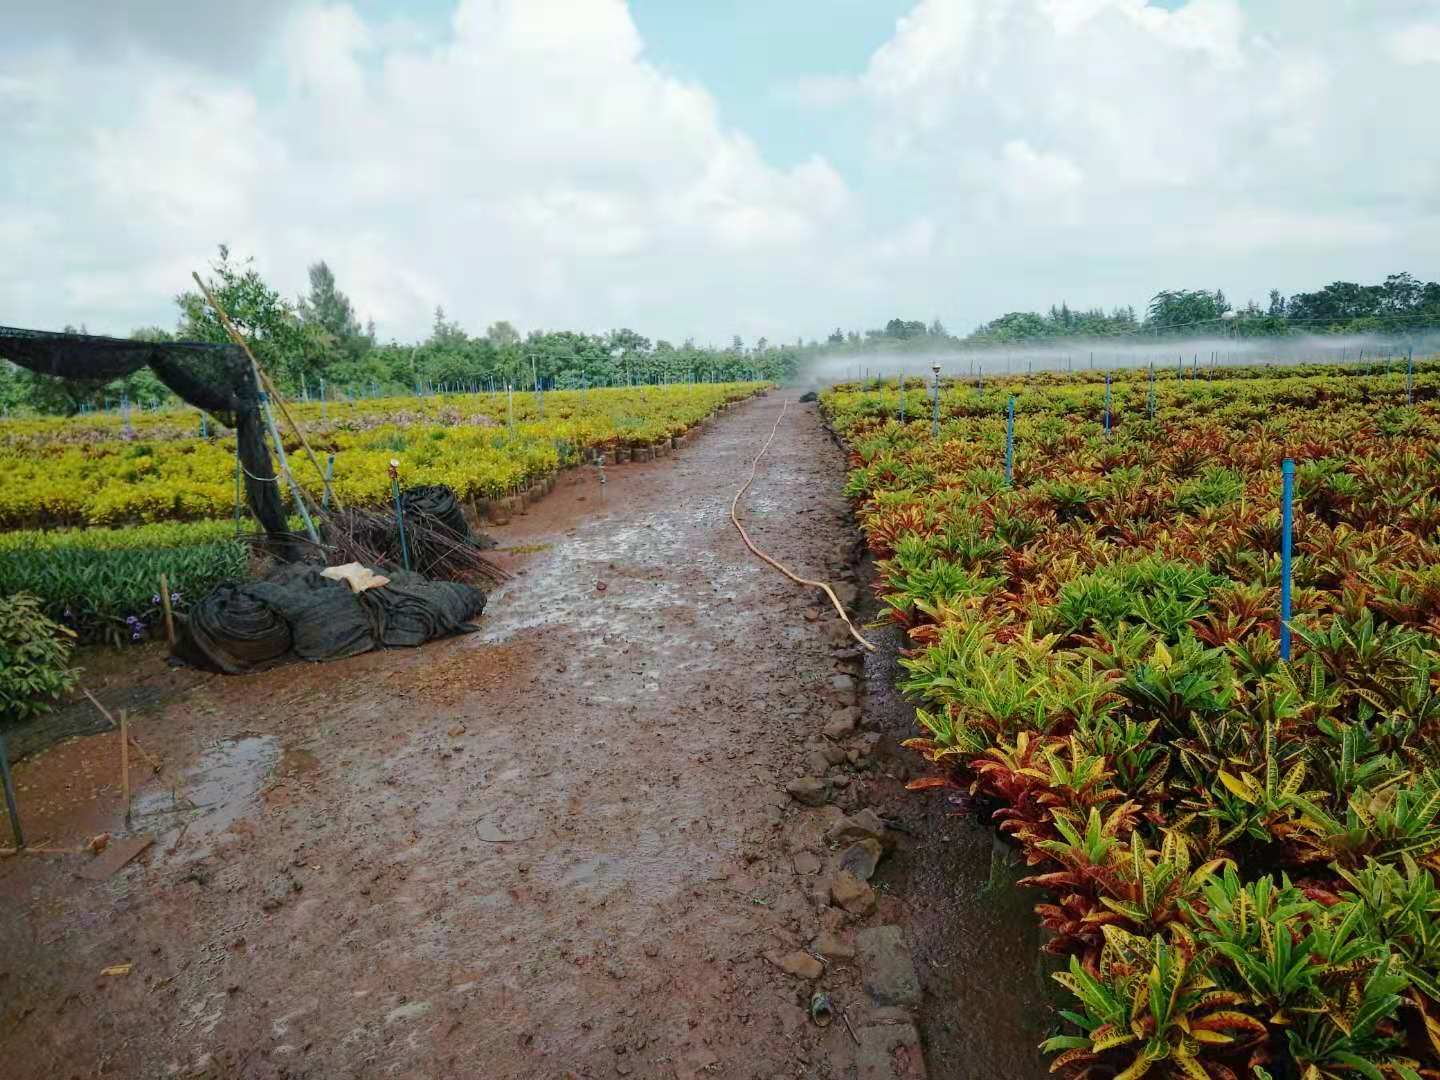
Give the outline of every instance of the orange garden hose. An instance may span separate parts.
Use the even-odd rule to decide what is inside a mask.
[[[759,463],[769,448],[788,407],[788,401],[785,401],[770,434],[752,463],[749,477],[737,491],[732,501],[730,516],[742,539],[752,553],[796,583],[823,590],[856,641],[866,649],[873,652],[876,648],[858,632],[835,593],[827,583],[801,577],[761,550],[754,544],[739,519],[737,509],[740,500],[753,483]]]

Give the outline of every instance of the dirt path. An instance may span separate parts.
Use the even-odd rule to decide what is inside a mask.
[[[592,469],[570,474],[554,494],[496,538],[532,552],[516,557],[518,577],[493,599],[480,633],[430,646],[237,678],[166,676],[152,654],[147,677],[184,683],[135,730],[182,775],[149,782],[136,799],[136,826],[157,834],[153,850],[102,884],[74,878],[75,860],[33,858],[0,862],[0,1053],[6,1078],[78,1076],[372,1077],[840,1077],[852,1075],[853,1048],[843,1024],[817,1029],[800,1008],[812,986],[782,973],[765,956],[804,945],[819,927],[813,882],[791,866],[801,816],[780,788],[800,771],[804,745],[835,712],[832,619],[814,619],[813,599],[746,554],[727,517],[729,497],[782,406],[775,394],[721,415],[695,444],[665,461],[610,470],[603,492]],[[849,549],[840,457],[810,406],[790,407],[749,499],[748,526],[757,542],[800,571],[828,577]],[[103,736],[56,749],[29,766],[29,798],[70,783],[86,809],[36,823],[58,842],[121,825]],[[838,1001],[856,993],[854,972],[837,963],[825,978]],[[127,962],[129,975],[99,974]]]

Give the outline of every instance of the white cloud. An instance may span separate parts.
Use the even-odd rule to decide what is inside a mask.
[[[1083,172],[1073,161],[1062,155],[1035,151],[1025,140],[1009,140],[1002,149],[997,170],[1006,194],[1024,204],[1067,196],[1083,183]]]
[[[1390,35],[1389,44],[1392,55],[1402,63],[1411,64],[1440,63],[1440,22],[1418,23],[1398,29]]]
[[[824,280],[823,257],[810,253],[828,236],[842,232],[852,198],[842,177],[818,156],[784,169],[771,166],[747,137],[724,126],[714,99],[702,88],[664,74],[645,59],[641,37],[621,0],[462,0],[447,34],[429,42],[404,34],[397,45],[344,3],[303,7],[282,22],[265,81],[117,58],[45,108],[45,123],[81,129],[76,147],[22,137],[19,160],[33,176],[60,167],[72,173],[63,189],[35,192],[34,209],[63,215],[63,256],[45,267],[63,278],[46,303],[13,316],[44,325],[83,319],[122,331],[131,322],[168,318],[167,302],[220,240],[256,254],[261,270],[290,292],[301,288],[306,262],[325,257],[364,314],[374,314],[385,333],[422,333],[436,303],[473,328],[504,316],[528,326],[641,324],[652,332],[722,334],[733,324],[715,286],[730,277],[789,274]],[[91,121],[78,106],[90,90],[124,85],[126,89]],[[784,297],[756,288],[772,326],[784,326]],[[168,280],[148,302],[132,292]],[[52,64],[74,57],[73,46],[62,46]],[[26,101],[28,82],[4,91]]]
[[[499,317],[526,327],[636,327],[651,335],[725,341],[733,331],[775,339],[934,314],[960,328],[998,312],[1059,302],[1142,304],[1155,288],[1220,284],[1239,299],[1405,269],[1440,278],[1440,112],[1426,108],[1440,47],[1432,0],[1192,0],[1172,11],[1141,0],[919,0],[860,73],[805,76],[816,57],[796,53],[796,71],[767,73],[772,99],[799,106],[847,152],[845,172],[804,144],[787,146],[782,168],[705,87],[674,77],[619,0],[458,0],[443,26],[375,13],[377,4],[149,0],[135,9],[91,0],[51,0],[8,20],[0,56],[0,311],[7,322],[115,330],[174,318],[170,299],[225,240],[288,293],[302,289],[306,264],[323,256],[382,334],[422,334],[437,303],[474,330]]]
[[[1080,295],[1143,302],[1149,290],[1168,285],[1224,284],[1243,297],[1273,284],[1288,290],[1312,287],[1341,275],[1361,278],[1404,268],[1440,276],[1440,123],[1434,110],[1417,107],[1430,93],[1419,71],[1395,68],[1392,55],[1416,61],[1429,56],[1428,27],[1406,23],[1423,4],[1404,0],[1388,5],[1286,0],[1244,5],[1237,0],[1193,0],[1173,11],[1138,0],[921,0],[872,58],[862,80],[874,114],[872,150],[883,168],[925,176],[926,214],[940,224],[939,250],[993,255],[990,278],[976,283],[986,294],[1009,291],[982,306],[979,313]]]

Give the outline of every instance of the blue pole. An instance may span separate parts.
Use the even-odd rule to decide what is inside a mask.
[[[1294,461],[1288,458],[1282,464],[1282,524],[1280,651],[1281,658],[1288,661],[1291,656],[1292,570]]]
[[[1155,374],[1153,360],[1149,366],[1149,377],[1148,410],[1149,417],[1152,421],[1155,417],[1156,405]]]
[[[900,399],[899,408],[899,418],[902,425],[906,423],[905,377],[902,371],[899,381],[899,395]]]
[[[1015,399],[1013,395],[1009,399],[1008,406],[1005,469],[1006,486],[1011,486],[1013,481],[1014,443],[1015,408]]]
[[[932,438],[938,438],[939,430],[940,408],[940,375],[937,367],[934,378],[932,429]]]
[[[1107,435],[1111,432],[1111,377],[1110,372],[1106,371],[1105,394],[1104,430]]]
[[[1406,381],[1407,401],[1407,405],[1413,405],[1413,346],[1407,350],[1407,376]]]
[[[322,502],[322,510],[327,512],[331,494],[331,483],[333,478],[335,455],[332,453],[327,455],[327,462],[324,479]]]

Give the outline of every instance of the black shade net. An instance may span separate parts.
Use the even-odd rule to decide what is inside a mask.
[[[441,636],[477,629],[469,621],[483,613],[487,596],[479,589],[467,584],[432,580],[401,570],[389,574],[391,583],[355,594],[346,583],[325,577],[314,567],[291,565],[276,568],[264,581],[221,585],[195,604],[182,622],[174,653],[193,665],[230,674],[243,673],[289,657],[318,661],[342,659],[379,647],[414,647]]]
[[[28,330],[0,326],[0,357],[33,372],[62,379],[103,383],[149,367],[161,382],[188,403],[207,412],[236,431],[238,456],[245,474],[244,484],[250,506],[265,532],[278,544],[285,545],[288,529],[275,472],[264,441],[265,425],[260,408],[260,395],[248,357],[238,346],[197,342],[148,342],[91,335]]]

